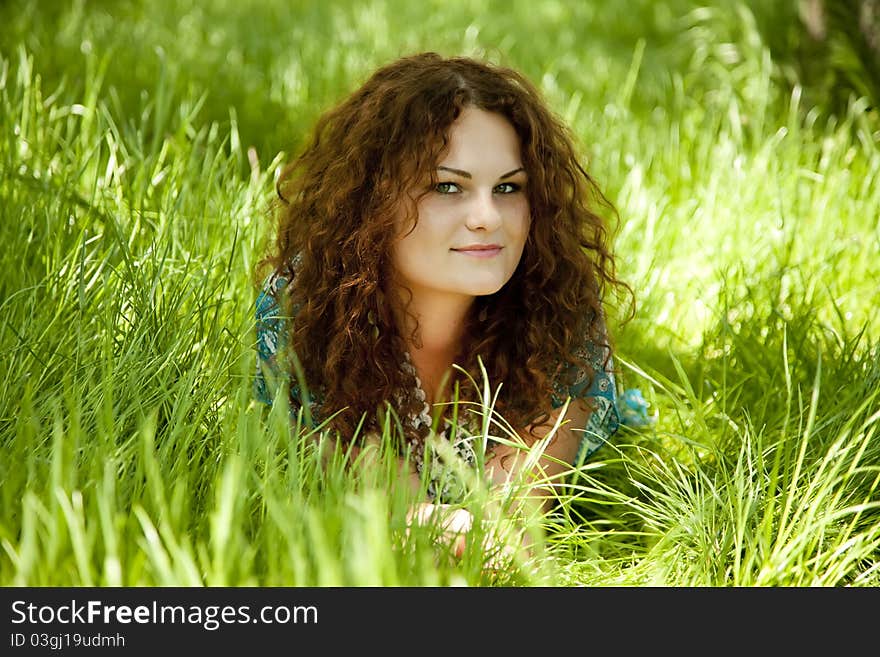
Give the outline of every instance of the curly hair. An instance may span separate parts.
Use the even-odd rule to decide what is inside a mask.
[[[617,213],[582,166],[567,127],[546,106],[534,84],[513,69],[464,57],[446,58],[431,52],[403,57],[375,71],[362,86],[319,118],[306,145],[278,176],[274,249],[259,263],[279,271],[296,271],[286,302],[292,321],[288,341],[310,388],[322,391],[322,408],[334,411],[332,424],[347,443],[361,422],[375,425],[390,406],[400,418],[421,408],[412,374],[400,367],[406,348],[387,301],[391,247],[395,237],[395,216],[400,203],[409,203],[408,212],[417,219],[416,202],[409,194],[421,179],[437,183],[436,167],[447,143],[447,132],[464,108],[472,107],[503,115],[518,133],[529,182],[526,188],[532,221],[522,257],[511,279],[498,292],[474,299],[456,362],[480,385],[479,356],[493,385],[504,384],[495,409],[515,427],[537,426],[549,419],[547,404],[554,380],[564,384],[574,368],[590,368],[574,351],[586,337],[611,349],[602,330],[602,301],[608,286],[629,287],[617,279],[606,226],[595,205]],[[462,401],[477,401],[480,392],[458,372],[452,376]],[[407,441],[418,441],[425,436],[405,435]]]

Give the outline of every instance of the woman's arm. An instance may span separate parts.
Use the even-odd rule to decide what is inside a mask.
[[[516,521],[511,525],[502,520],[500,534],[493,533],[487,536],[485,546],[488,553],[499,550],[487,563],[489,570],[502,564],[516,551],[512,546],[518,544],[529,553],[532,540],[525,528],[515,519],[521,514],[544,513],[550,509],[553,497],[553,488],[577,457],[583,440],[584,430],[593,411],[590,401],[580,398],[552,411],[547,422],[535,428],[533,435],[525,430],[518,432],[524,444],[502,444],[495,446],[484,464],[486,475],[493,486],[523,485],[527,488],[512,507],[506,505],[507,520]],[[444,530],[442,537],[456,556],[461,556],[465,549],[467,537],[473,528],[474,517],[469,510],[442,504],[423,502],[412,505],[408,518],[409,523],[428,524],[436,514]],[[545,439],[548,443],[538,446],[540,453],[530,454],[530,447]],[[488,513],[490,517],[501,512],[498,508]],[[513,534],[503,535],[513,529]]]
[[[496,446],[485,463],[485,471],[492,484],[502,486],[521,483],[529,487],[527,496],[539,502],[543,511],[549,510],[552,500],[554,487],[576,459],[584,434],[584,430],[593,410],[588,400],[582,398],[572,400],[568,405],[553,410],[547,422],[535,428],[533,434],[524,429],[518,432],[524,445],[501,444]],[[548,443],[539,447],[540,455],[536,460],[534,454],[530,455],[530,447],[546,439]],[[553,431],[558,421],[559,426]]]
[[[527,488],[524,495],[519,496],[519,504],[507,512],[515,515],[522,512],[548,511],[552,502],[553,488],[577,456],[592,409],[588,400],[576,399],[552,412],[547,422],[535,428],[533,435],[525,430],[519,432],[523,445],[496,444],[485,463],[485,472],[492,485],[501,486],[524,484]],[[411,507],[407,515],[408,525],[438,523],[442,530],[441,539],[449,545],[456,556],[461,556],[465,547],[465,540],[473,525],[473,516],[468,510],[449,505],[417,500]],[[373,433],[365,437],[364,446],[349,446],[350,463],[362,468],[370,469],[379,463],[380,438]],[[398,482],[417,494],[421,489],[421,477],[412,465],[398,457]],[[547,442],[536,459],[534,454],[530,455],[529,447],[546,438]],[[324,447],[326,459],[337,447],[332,440],[326,440]],[[528,536],[522,535],[523,544],[528,545]]]
[[[409,508],[406,518],[407,526],[437,524],[441,531],[438,540],[448,545],[455,556],[460,557],[464,552],[466,535],[472,528],[473,518],[470,512],[464,509],[456,508],[448,504],[437,504],[426,501],[415,501]],[[375,469],[381,462],[379,453],[380,439],[374,432],[365,436],[363,447],[355,445],[348,446],[350,461],[356,468],[362,471]],[[402,457],[397,457],[397,484],[405,487],[416,496],[422,491],[421,476],[412,464]],[[337,447],[335,440],[329,438],[324,441],[322,457],[326,463]]]
[[[374,433],[369,433],[364,438],[363,445],[350,445],[341,449],[348,450],[349,461],[355,468],[364,471],[372,470],[381,464],[380,454],[381,444],[379,436]],[[411,493],[418,493],[421,486],[421,478],[415,468],[402,457],[397,457],[397,484],[405,486]],[[333,438],[325,437],[323,441],[321,456],[325,466],[337,448],[337,443]]]

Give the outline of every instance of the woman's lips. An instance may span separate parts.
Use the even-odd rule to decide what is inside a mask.
[[[469,256],[479,258],[490,258],[499,254],[503,247],[492,245],[494,246],[482,247],[469,247],[458,249],[451,249],[454,251]]]

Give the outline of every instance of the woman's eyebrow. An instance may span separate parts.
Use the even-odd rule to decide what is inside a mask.
[[[472,174],[466,171],[444,166],[438,166],[437,169],[447,171],[467,179],[472,179]],[[499,179],[505,179],[510,177],[521,171],[525,171],[524,167],[520,167],[500,176]]]

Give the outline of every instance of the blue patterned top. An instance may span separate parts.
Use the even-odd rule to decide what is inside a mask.
[[[621,420],[617,405],[617,392],[612,360],[606,348],[589,342],[578,348],[578,355],[589,363],[595,372],[593,377],[586,371],[576,371],[573,384],[566,388],[557,383],[553,387],[550,403],[554,409],[561,407],[568,398],[590,400],[594,409],[589,416],[574,465],[582,464],[617,431]],[[256,399],[270,406],[278,384],[288,385],[291,418],[295,420],[303,406],[303,396],[296,381],[291,379],[288,371],[278,365],[277,356],[282,349],[287,335],[286,318],[279,304],[282,293],[289,282],[288,276],[277,272],[266,278],[256,301],[257,356],[254,386]],[[462,494],[434,454],[431,461],[432,474],[436,468],[438,473],[428,490],[432,497],[446,501],[457,499]],[[461,438],[452,443],[455,452],[472,464],[475,460],[472,445],[474,433],[481,433],[477,427],[465,426]],[[324,419],[321,407],[320,393],[309,389],[308,404],[313,429]],[[413,427],[420,424],[432,425],[427,404],[419,418],[411,418]],[[403,367],[415,374],[408,352]],[[424,392],[419,388],[415,393],[424,401]],[[417,457],[416,464],[421,473],[422,459]],[[459,419],[459,427],[467,423]]]

